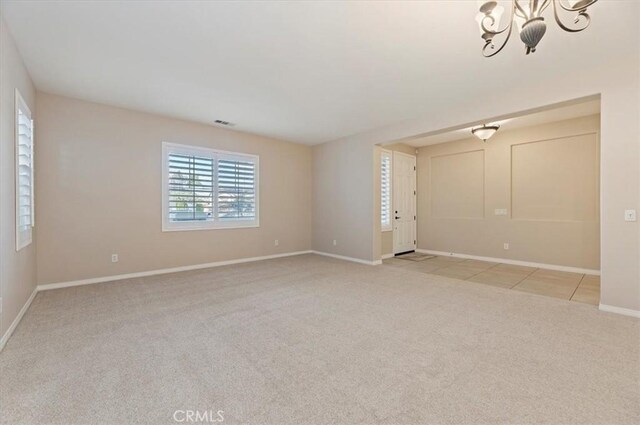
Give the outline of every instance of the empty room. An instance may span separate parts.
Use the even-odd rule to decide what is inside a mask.
[[[640,2],[631,0],[369,1],[149,1],[1,0],[0,13],[0,424],[27,424],[638,424],[640,420],[640,134]]]

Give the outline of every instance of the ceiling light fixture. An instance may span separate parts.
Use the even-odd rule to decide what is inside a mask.
[[[483,126],[477,127],[471,129],[472,134],[473,134],[480,139],[485,142],[495,134],[501,126],[497,125],[498,124],[492,125],[488,125],[484,124]]]
[[[475,17],[480,27],[481,36],[486,41],[482,51],[483,56],[488,57],[494,56],[502,50],[509,40],[515,23],[521,38],[526,47],[526,54],[535,52],[538,44],[546,32],[546,24],[542,14],[549,5],[553,5],[555,21],[565,31],[573,33],[582,31],[589,26],[591,18],[587,12],[587,8],[599,0],[510,0],[512,3],[509,21],[503,29],[499,28],[501,18],[505,10],[497,1],[480,0],[480,13]],[[573,26],[567,26],[562,20],[558,10],[576,14]],[[503,34],[507,35],[497,49],[494,43],[494,37]]]

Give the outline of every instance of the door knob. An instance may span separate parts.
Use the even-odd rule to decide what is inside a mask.
[[[400,218],[399,216],[395,216],[396,221],[397,219],[401,219]]]

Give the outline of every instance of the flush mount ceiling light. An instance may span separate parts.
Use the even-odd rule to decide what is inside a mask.
[[[499,125],[486,125],[486,124],[479,127],[472,128],[471,132],[477,137],[485,142],[490,138],[497,132],[500,127]]]
[[[509,21],[504,28],[500,29],[500,21],[505,10],[497,1],[480,0],[480,13],[475,17],[480,27],[481,35],[485,42],[482,52],[485,57],[494,56],[502,50],[509,40],[515,23],[521,38],[526,47],[526,54],[535,52],[536,47],[546,32],[546,24],[542,14],[549,5],[553,6],[555,22],[565,31],[573,33],[582,31],[590,25],[590,17],[586,10],[598,0],[510,0],[512,4]],[[572,27],[565,25],[560,15],[559,10],[563,10],[562,14],[571,13],[576,13]],[[506,33],[506,36],[497,49],[493,38]]]

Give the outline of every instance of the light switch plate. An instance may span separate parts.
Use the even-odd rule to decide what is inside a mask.
[[[630,210],[625,210],[624,217],[626,222],[635,222],[637,221],[637,217],[636,210],[634,209],[628,209]]]

